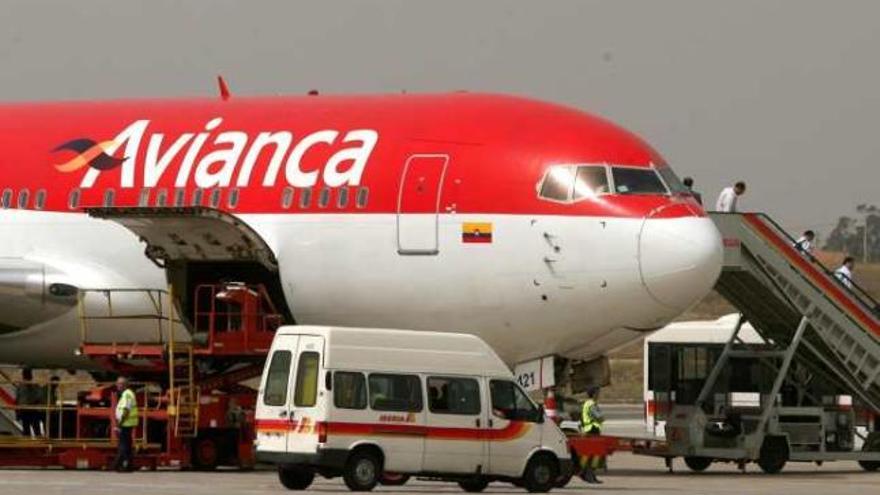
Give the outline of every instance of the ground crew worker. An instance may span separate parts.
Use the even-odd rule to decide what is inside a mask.
[[[835,277],[848,289],[853,289],[853,275],[852,271],[854,268],[855,259],[848,255],[843,261],[842,265],[834,272]]]
[[[33,371],[29,368],[23,368],[21,373],[23,382],[16,387],[16,413],[17,419],[21,422],[23,434],[27,437],[37,437],[42,436],[42,430],[41,426],[43,413],[40,408],[46,405],[43,396],[42,387],[33,381]]]
[[[583,404],[581,418],[581,425],[583,433],[597,436],[601,434],[601,428],[604,421],[604,417],[599,407],[597,400],[599,389],[598,387],[590,387],[587,391],[587,398]],[[596,476],[596,470],[604,464],[604,456],[600,455],[593,456],[584,456],[580,459],[581,467],[581,476],[587,483],[596,484],[602,483]]]
[[[138,424],[139,414],[136,396],[129,386],[128,381],[125,377],[119,377],[116,382],[116,390],[119,394],[115,411],[116,425],[116,431],[118,439],[117,455],[112,467],[119,472],[128,472],[133,471],[133,433]]]
[[[743,195],[746,190],[746,186],[745,182],[739,181],[734,186],[723,189],[716,202],[716,211],[721,212],[727,212],[732,213],[737,211],[737,205],[738,197]]]

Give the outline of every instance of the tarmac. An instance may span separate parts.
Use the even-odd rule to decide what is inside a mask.
[[[587,485],[576,478],[568,487],[551,492],[565,494],[613,493],[618,494],[698,494],[702,495],[725,494],[760,494],[837,495],[877,493],[880,486],[880,472],[870,473],[862,471],[855,462],[827,463],[823,466],[789,463],[781,474],[765,475],[755,465],[749,465],[743,473],[730,464],[715,464],[703,473],[691,473],[679,459],[674,464],[672,473],[668,472],[662,460],[620,452],[610,457],[608,473],[600,476],[604,485]],[[93,471],[37,470],[1,470],[0,475],[0,495],[90,495],[107,493],[131,495],[213,495],[276,494],[288,492],[280,484],[273,470],[244,471],[222,470],[215,472],[145,471],[127,474]],[[645,435],[639,408],[609,408],[609,419],[605,431],[612,434]],[[463,493],[456,484],[414,480],[402,487],[378,487],[374,492],[401,494]],[[341,480],[317,480],[308,491],[316,493],[349,493]],[[492,483],[484,493],[525,494],[524,490],[505,483]]]

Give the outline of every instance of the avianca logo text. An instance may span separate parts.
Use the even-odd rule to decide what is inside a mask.
[[[166,174],[175,175],[174,187],[185,187],[193,181],[198,188],[237,186],[247,187],[255,174],[262,174],[260,181],[263,187],[274,187],[283,168],[285,181],[293,187],[313,187],[320,180],[328,187],[357,186],[378,139],[378,133],[371,129],[355,129],[343,133],[334,129],[321,130],[305,135],[297,141],[291,131],[260,132],[253,139],[245,132],[234,130],[217,132],[223,121],[220,117],[206,122],[203,132],[179,134],[172,142],[164,133],[148,132],[150,120],[139,120],[132,123],[111,140],[96,142],[89,139],[77,139],[59,146],[52,151],[75,151],[77,156],[55,167],[62,172],[73,172],[89,166],[79,186],[83,188],[91,188],[102,173],[121,167],[120,188],[135,188],[138,171],[142,173],[141,187],[155,187]],[[325,156],[326,160],[316,163],[312,155]],[[124,147],[123,158],[115,158],[116,153]]]

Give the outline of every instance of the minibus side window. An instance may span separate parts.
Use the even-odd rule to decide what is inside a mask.
[[[334,384],[333,382],[334,403],[335,407],[346,409],[365,409],[367,404],[366,387],[366,381],[362,373],[352,372],[344,372],[340,371],[333,374]]]
[[[268,371],[263,401],[265,405],[272,406],[285,406],[287,399],[287,389],[291,360],[291,352],[284,350],[274,352]]]
[[[463,378],[429,377],[427,383],[429,409],[432,413],[445,414],[477,415],[481,411],[479,383],[475,379]]]
[[[518,421],[541,422],[539,411],[520,388],[510,381],[492,380],[490,383],[490,389],[492,401],[492,411],[494,415],[509,420]]]
[[[415,412],[420,412],[423,407],[421,381],[418,376],[410,375],[369,374],[369,389],[370,405],[372,409],[380,411]]]
[[[298,407],[313,407],[316,403],[319,373],[319,361],[320,355],[316,352],[304,352],[300,354],[297,370],[296,385],[294,399],[294,405]]]

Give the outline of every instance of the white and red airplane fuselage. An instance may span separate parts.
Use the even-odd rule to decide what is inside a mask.
[[[0,361],[57,367],[77,365],[73,352],[79,343],[79,323],[66,288],[166,288],[166,273],[144,256],[145,243],[117,222],[88,215],[92,208],[112,219],[114,209],[173,209],[198,205],[227,213],[267,250],[272,273],[292,317],[299,323],[471,332],[486,340],[510,364],[548,355],[582,359],[596,357],[670,321],[708,292],[721,269],[721,243],[717,230],[694,199],[684,192],[662,158],[639,138],[607,121],[564,107],[514,97],[457,93],[437,95],[261,98],[0,105],[0,333]],[[209,263],[218,280],[235,279],[236,273],[223,274],[226,260],[204,258],[186,262]],[[177,234],[164,227],[166,237],[185,236],[189,223],[182,213]]]

